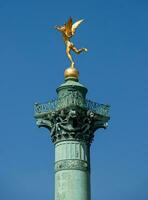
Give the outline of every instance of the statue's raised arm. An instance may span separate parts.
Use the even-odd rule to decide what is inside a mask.
[[[74,44],[70,41],[71,37],[75,35],[75,32],[79,25],[84,21],[83,19],[78,21],[73,24],[72,18],[69,18],[68,22],[61,26],[55,26],[56,29],[61,32],[66,46],[66,53],[68,57],[71,62],[71,67],[74,68],[74,63],[73,59],[71,55],[71,50],[78,54],[80,54],[82,52],[87,52],[87,50],[88,49],[84,48],[77,49]]]

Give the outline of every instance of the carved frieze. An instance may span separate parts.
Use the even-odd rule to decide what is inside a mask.
[[[90,167],[88,163],[88,162],[80,160],[70,159],[66,159],[68,160],[62,160],[55,163],[55,172],[57,172],[63,170],[79,170],[86,171],[90,171]]]

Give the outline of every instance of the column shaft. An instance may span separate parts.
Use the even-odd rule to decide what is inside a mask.
[[[85,144],[85,142],[75,141],[64,141],[56,144],[55,145],[55,200],[90,200],[90,152],[89,145]]]

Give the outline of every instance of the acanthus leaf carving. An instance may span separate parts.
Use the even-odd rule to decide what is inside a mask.
[[[73,139],[80,140],[84,140],[88,143],[91,143],[93,139],[95,130],[99,128],[105,128],[105,123],[106,123],[105,119],[101,119],[100,116],[93,112],[92,111],[83,109],[79,107],[74,106],[73,108],[72,106],[61,110],[52,112],[49,113],[37,118],[37,125],[40,127],[45,127],[49,129],[51,133],[51,137],[53,142],[55,143],[61,140]]]

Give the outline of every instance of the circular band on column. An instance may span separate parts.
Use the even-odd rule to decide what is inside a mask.
[[[61,160],[56,162],[55,165],[55,172],[57,172],[63,170],[77,170],[86,171],[90,171],[90,167],[88,163],[88,162],[82,160],[70,159],[64,159],[66,160]]]

